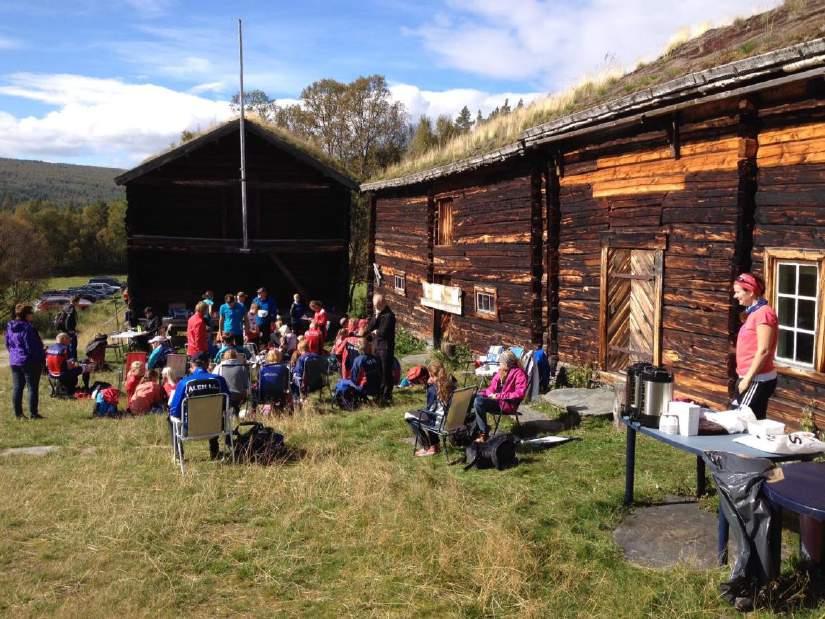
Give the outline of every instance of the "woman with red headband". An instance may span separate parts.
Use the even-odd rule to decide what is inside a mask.
[[[777,382],[777,375],[774,365],[774,358],[777,341],[778,322],[776,313],[762,296],[764,292],[764,286],[759,278],[750,273],[745,273],[737,276],[733,284],[733,296],[739,304],[745,307],[746,318],[738,333],[736,347],[736,369],[738,377],[734,405],[749,406],[759,420],[766,417],[768,400],[774,393]]]

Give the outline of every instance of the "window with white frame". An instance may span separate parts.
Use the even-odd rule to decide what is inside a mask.
[[[481,316],[487,318],[497,318],[497,306],[496,292],[494,288],[488,288],[476,287],[474,291],[475,293],[475,305],[476,313]]]
[[[393,275],[393,285],[394,289],[397,293],[404,294],[406,293],[406,278],[404,273],[397,273]]]
[[[777,359],[806,367],[814,367],[816,362],[817,336],[820,309],[819,304],[819,286],[820,276],[818,263],[778,260],[775,265],[775,306],[779,324],[776,355]]]

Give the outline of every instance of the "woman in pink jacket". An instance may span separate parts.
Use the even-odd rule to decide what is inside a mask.
[[[514,354],[510,351],[506,351],[499,356],[499,370],[493,377],[490,385],[476,396],[473,407],[476,426],[481,435],[480,440],[486,440],[489,428],[486,418],[486,413],[493,413],[514,414],[526,393],[528,382],[526,374],[520,366]]]

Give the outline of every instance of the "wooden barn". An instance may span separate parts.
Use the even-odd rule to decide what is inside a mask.
[[[245,122],[248,248],[243,250],[240,175],[240,122],[234,119],[146,161],[115,179],[118,184],[125,185],[128,203],[127,222],[128,286],[138,308],[148,304],[165,313],[168,303],[184,303],[191,308],[205,289],[213,289],[219,301],[224,293],[244,290],[252,296],[259,286],[266,286],[281,308],[288,307],[294,292],[324,300],[327,306],[346,311],[349,273],[348,257],[351,193],[358,185],[334,164],[285,132],[252,120]]]
[[[542,344],[564,364],[594,364],[609,381],[636,360],[668,365],[675,374],[676,394],[719,406],[727,404],[734,379],[733,349],[741,314],[731,295],[731,279],[750,269],[766,277],[769,300],[779,313],[779,386],[770,406],[770,416],[798,425],[803,408],[812,407],[819,427],[825,426],[825,131],[825,40],[817,39],[689,74],[525,130],[510,145],[456,162],[362,185],[370,193],[373,218],[370,252],[377,276],[373,286],[385,293],[404,327],[436,343],[446,338],[483,352],[490,344]]]

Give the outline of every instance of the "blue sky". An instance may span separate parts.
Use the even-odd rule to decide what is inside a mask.
[[[407,2],[399,0],[237,2],[170,0],[92,0],[42,1],[0,0],[0,156],[128,167],[175,140],[183,129],[204,127],[230,117],[226,102],[237,89],[237,17],[244,18],[247,89],[261,88],[274,98],[295,100],[303,86],[325,77],[348,81],[362,74],[383,73],[413,118],[422,113],[454,115],[464,104],[486,112],[509,96],[511,103],[561,89],[601,72],[633,67],[638,60],[656,57],[679,31],[695,30],[703,24],[717,25],[779,4],[779,0],[684,0],[674,4],[645,0],[428,0]]]

